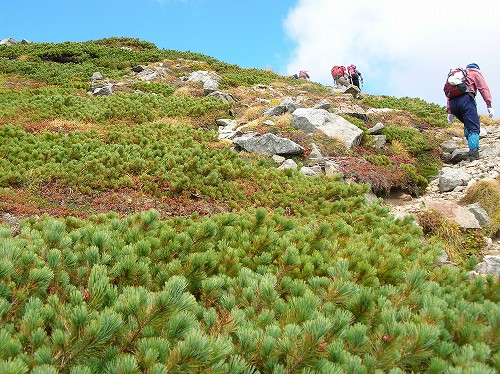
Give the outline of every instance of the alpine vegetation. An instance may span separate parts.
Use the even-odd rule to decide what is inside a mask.
[[[446,127],[445,108],[406,98],[365,97],[355,103],[314,82],[293,79],[258,69],[243,69],[197,53],[162,50],[147,42],[120,37],[80,43],[0,45],[0,373],[305,373],[494,373],[500,371],[500,280],[492,275],[471,277],[470,271],[480,253],[472,253],[450,265],[440,260],[446,247],[441,240],[426,240],[426,233],[413,216],[395,218],[379,199],[366,198],[369,191],[383,195],[397,188],[418,196],[443,162],[436,153],[436,136],[413,128],[411,124],[441,130]],[[281,105],[282,93],[302,99],[300,105],[311,108],[323,99],[352,106],[336,114],[362,130],[362,142],[349,150],[339,139],[318,131],[307,133],[292,126],[291,103]],[[285,137],[303,148],[300,154],[261,154],[240,149],[229,138],[221,138],[220,122],[232,136],[274,134],[273,142]],[[385,116],[384,146],[373,147],[371,130]],[[355,104],[368,108],[392,107],[390,113],[373,111],[375,117],[355,114]],[[471,250],[478,243],[469,232],[461,246]],[[189,78],[191,72],[210,71],[201,82]],[[282,114],[268,116],[260,115],[273,106]]]

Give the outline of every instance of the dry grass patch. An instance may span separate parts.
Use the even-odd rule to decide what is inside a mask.
[[[17,77],[9,76],[0,74],[0,90],[7,90],[22,91],[26,89],[49,87],[50,85],[33,79]]]
[[[412,159],[412,157],[410,153],[406,148],[402,142],[396,139],[393,139],[391,143],[391,148],[394,154],[402,157],[406,159]]]
[[[453,123],[447,129],[447,131],[450,135],[458,137],[464,137],[464,127],[463,123],[455,119]]]
[[[480,123],[483,125],[500,125],[500,119],[493,119],[488,117],[490,116],[486,115],[481,115],[479,116],[480,120]]]
[[[431,243],[439,243],[443,245],[443,249],[451,260],[456,261],[462,258],[461,254],[462,240],[463,233],[457,223],[446,219],[443,214],[436,210],[432,209],[428,209],[417,213],[418,222]]]
[[[203,88],[201,82],[186,82],[183,86],[176,89],[173,93],[174,96],[186,96],[201,97],[205,97],[205,93]]]
[[[262,118],[265,107],[264,105],[257,105],[259,106],[255,106],[245,109],[241,115],[238,119],[239,124],[240,123],[249,123],[257,120],[261,118]],[[262,123],[264,120],[263,118]]]
[[[288,113],[284,113],[283,115],[277,116],[272,119],[276,126],[277,126],[286,130],[284,131],[290,131],[298,130],[293,127],[291,127],[292,118],[292,114]]]
[[[25,131],[35,134],[40,133],[46,131],[68,133],[72,131],[85,131],[85,132],[93,130],[103,134],[106,133],[105,127],[95,122],[85,121],[80,121],[60,119],[55,119],[51,120],[47,120],[35,122],[28,122],[23,124],[22,126]]]
[[[394,125],[400,127],[411,127],[412,122],[411,118],[407,112],[399,110],[390,110],[392,111],[383,112],[370,116],[370,120],[374,123],[381,122],[387,125]]]

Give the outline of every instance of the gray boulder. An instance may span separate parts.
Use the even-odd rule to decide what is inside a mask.
[[[203,84],[203,88],[206,94],[208,94],[218,90],[219,88],[219,82],[223,79],[219,75],[214,72],[202,71],[196,71],[191,73],[188,77],[187,81],[202,82]]]
[[[381,122],[377,122],[372,128],[371,128],[367,131],[372,135],[381,135],[385,127]]]
[[[286,159],[278,168],[278,170],[291,169],[296,169],[298,166],[296,162],[294,160],[290,159]]]
[[[281,138],[273,134],[269,133],[263,135],[251,132],[243,134],[243,135],[235,138],[231,141],[243,149],[247,151],[271,156],[276,154],[281,155],[286,155],[301,154],[304,152],[304,148],[290,140],[285,138]]]
[[[308,133],[312,133],[320,131],[330,138],[335,138],[342,142],[347,148],[352,148],[359,145],[362,139],[363,131],[340,116],[329,112],[323,109],[299,108],[292,113],[292,125],[299,129]]]
[[[238,101],[232,94],[228,93],[224,93],[220,91],[213,91],[206,96],[211,97],[212,97],[217,99],[225,103],[235,102]]]
[[[475,272],[481,274],[490,274],[497,277],[500,276],[500,256],[499,256],[488,255],[484,257],[482,262],[477,265],[475,269]]]
[[[474,215],[480,224],[484,227],[488,227],[490,224],[490,220],[489,216],[485,210],[483,209],[479,203],[475,203],[467,206],[468,208]]]
[[[423,202],[426,208],[435,210],[439,212],[447,219],[451,221],[455,221],[461,228],[466,229],[477,229],[482,228],[480,224],[473,213],[468,209],[453,202],[444,200],[434,200],[424,199]]]
[[[462,169],[456,169],[448,167],[445,167],[440,170],[438,177],[439,178],[438,185],[440,192],[446,192],[454,190],[457,186],[466,185],[473,177]]]

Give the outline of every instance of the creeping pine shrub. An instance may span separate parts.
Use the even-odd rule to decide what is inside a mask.
[[[383,155],[371,155],[366,157],[366,160],[375,165],[380,166],[388,166],[392,165],[392,163],[390,159],[387,156]]]
[[[133,86],[136,89],[140,90],[144,92],[157,94],[165,96],[168,96],[172,94],[175,90],[170,86],[166,84],[155,82],[145,82],[139,81],[141,82],[135,82]]]
[[[395,125],[389,125],[382,131],[386,136],[388,141],[391,142],[394,140],[399,140],[410,153],[415,154],[424,151],[432,150],[432,146],[422,133],[417,130],[413,128],[400,127]]]
[[[446,111],[444,107],[433,103],[429,103],[421,99],[405,97],[399,98],[388,96],[367,96],[362,99],[363,104],[377,108],[389,108],[397,110],[403,110],[410,113],[419,120],[435,127],[447,127],[448,125],[445,115]]]

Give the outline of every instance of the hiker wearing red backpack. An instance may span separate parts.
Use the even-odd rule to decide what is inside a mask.
[[[349,77],[353,85],[357,86],[360,90],[361,92],[361,86],[363,83],[363,78],[361,74],[357,69],[355,65],[351,64],[347,69]]]
[[[299,73],[299,78],[302,78],[308,80],[310,77],[307,71],[303,70],[302,69]]]
[[[478,90],[486,104],[490,119],[494,116],[494,111],[492,107],[492,97],[487,84],[477,64],[471,62],[463,72],[465,85],[464,89],[452,89],[453,84],[458,87],[461,86],[453,82],[449,77],[444,88],[447,99],[448,122],[451,124],[456,116],[464,125],[464,134],[467,140],[469,148],[469,160],[472,161],[479,158],[479,142],[480,124],[475,97]]]
[[[331,70],[331,74],[334,80],[337,89],[342,89],[343,86],[348,87],[350,83],[349,82],[347,72],[345,67],[336,65],[337,66],[333,66]]]

